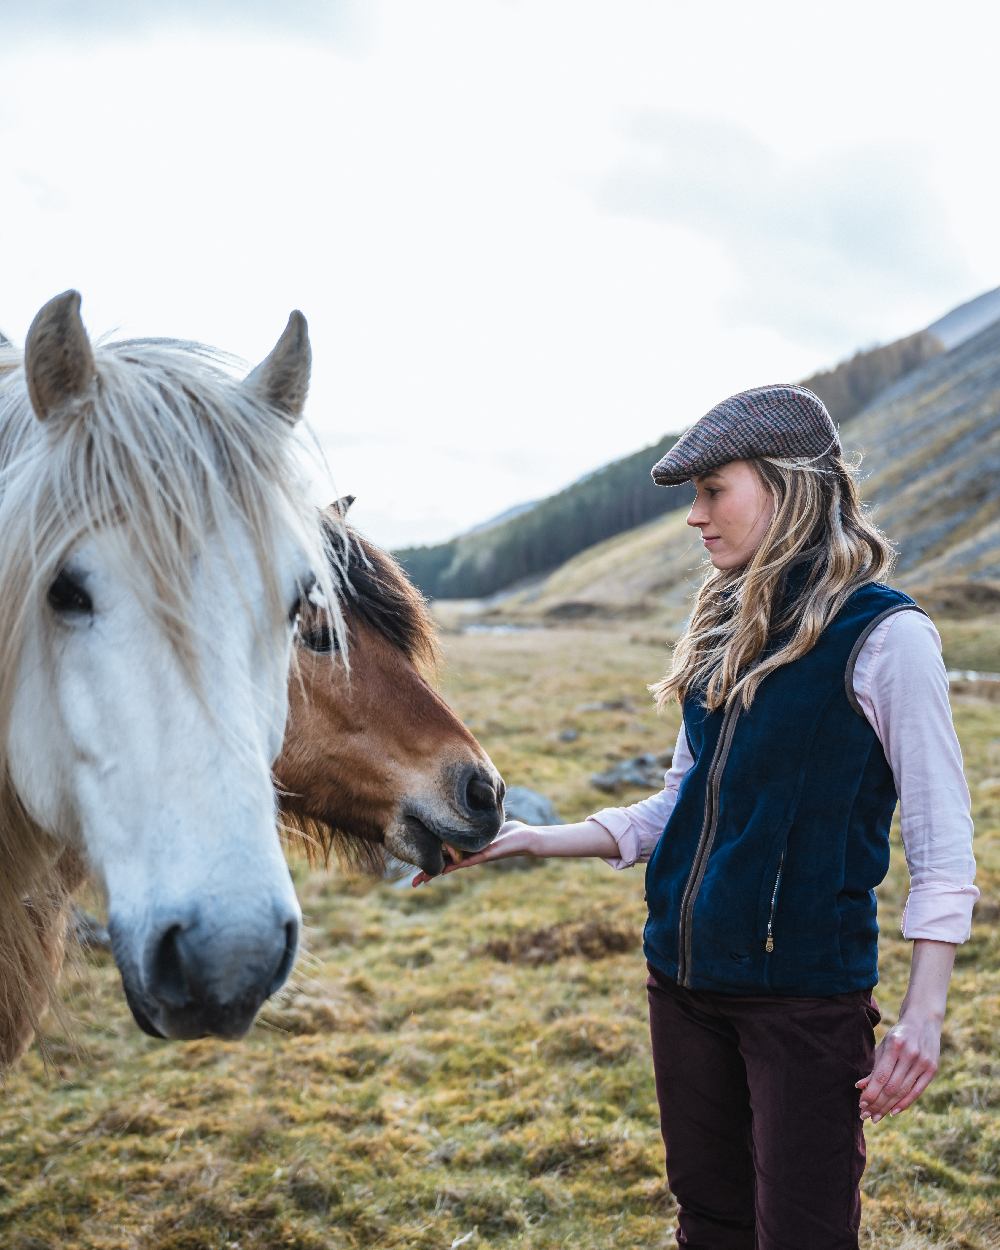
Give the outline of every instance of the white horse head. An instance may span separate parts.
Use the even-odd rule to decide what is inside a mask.
[[[29,331],[23,363],[0,357],[0,856],[27,896],[44,879],[36,867],[68,846],[81,851],[106,891],[114,951],[130,1006],[139,1024],[157,1037],[238,1036],[247,1030],[262,1000],[284,982],[295,956],[300,914],[278,839],[271,767],[282,746],[292,637],[302,596],[323,595],[342,629],[317,513],[304,498],[290,433],[305,401],[311,357],[305,320],[296,312],[271,355],[241,383],[206,348],[167,340],[139,340],[92,348],[79,316],[79,296],[71,291],[44,306]]]

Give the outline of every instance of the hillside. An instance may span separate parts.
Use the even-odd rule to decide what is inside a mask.
[[[506,521],[474,529],[447,543],[399,550],[394,553],[423,592],[435,598],[457,598],[486,596],[558,566],[581,550],[678,507],[683,501],[653,487],[648,474],[649,466],[666,453],[677,437],[672,436],[608,465]]]
[[[1000,580],[1000,333],[999,321],[947,353],[936,357],[890,387],[841,430],[845,451],[863,453],[864,497],[872,503],[878,523],[898,545],[900,556],[895,582],[904,588],[927,593],[931,583]],[[494,611],[502,615],[564,617],[658,614],[679,623],[703,557],[697,536],[686,529],[683,514],[676,513],[614,538],[577,555],[536,586],[505,598]]]
[[[551,570],[590,547],[685,506],[690,496],[689,488],[667,491],[653,487],[648,469],[674,444],[677,435],[667,435],[660,441],[609,464],[536,504],[516,509],[510,519],[497,518],[446,543],[400,550],[395,553],[414,580],[427,595],[440,599],[488,596]],[[860,352],[834,368],[807,378],[803,382],[821,396],[838,421],[846,421],[875,396],[942,351],[940,341],[924,330],[889,344]]]
[[[945,349],[949,350],[977,334],[1000,317],[1000,288],[995,288],[957,307],[928,327],[928,331],[942,343]]]

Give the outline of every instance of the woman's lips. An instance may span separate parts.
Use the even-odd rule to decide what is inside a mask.
[[[704,545],[709,546],[719,540],[719,536],[703,536]]]

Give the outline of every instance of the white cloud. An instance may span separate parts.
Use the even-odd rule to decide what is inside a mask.
[[[79,0],[5,0],[3,8],[4,36],[7,46],[34,41],[71,44],[90,39],[144,35],[195,23],[202,29],[229,31],[255,28],[307,34],[335,42],[341,49],[362,55],[372,40],[374,7],[363,0],[239,0],[87,0],[82,5]]]
[[[379,542],[436,539],[565,483],[692,420],[723,394],[757,382],[804,376],[870,340],[909,332],[997,280],[1000,262],[985,153],[992,150],[991,43],[984,33],[949,60],[947,38],[893,12],[847,5],[835,24],[804,6],[460,2],[254,5],[185,3],[93,6],[104,26],[49,20],[59,7],[49,0],[0,47],[0,194],[4,231],[2,328],[19,340],[42,301],[70,284],[81,288],[91,329],[196,337],[255,360],[268,351],[293,306],[309,316],[316,360],[310,413],[337,479],[316,491],[357,494],[356,516]],[[639,117],[669,118],[672,160],[682,139],[684,178],[671,184],[678,208],[669,219],[634,211],[638,175],[657,177],[663,136],[638,142],[629,128]],[[618,170],[632,178],[630,212],[609,211],[593,195]],[[740,188],[763,161],[775,175],[771,193]],[[346,18],[337,30],[318,23],[321,13]]]
[[[943,203],[922,168],[916,143],[866,145],[822,153],[777,152],[738,124],[673,114],[647,113],[635,119],[629,130],[634,149],[597,189],[598,201],[613,212],[684,225],[719,241],[740,280],[724,306],[728,321],[769,326],[832,354],[842,346],[844,325],[850,325],[859,342],[882,336],[887,306],[934,298],[945,304],[960,282],[969,288],[976,282],[950,229]]]

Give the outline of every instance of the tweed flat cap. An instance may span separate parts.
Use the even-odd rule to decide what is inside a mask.
[[[816,457],[828,452],[841,450],[838,433],[824,404],[814,393],[803,387],[791,384],[773,384],[744,391],[723,400],[685,432],[673,447],[651,470],[652,478],[657,485],[670,486],[680,484],[734,459],[748,459],[761,456]]]

